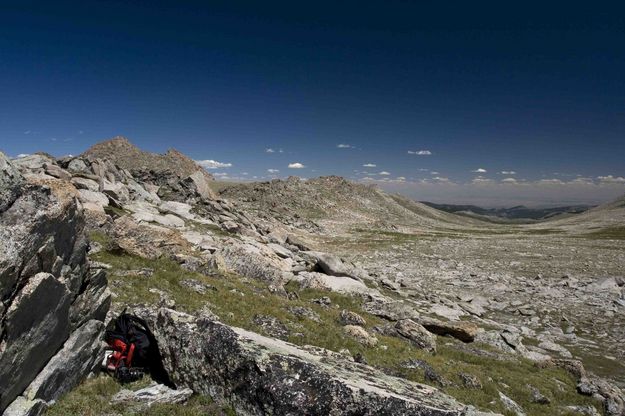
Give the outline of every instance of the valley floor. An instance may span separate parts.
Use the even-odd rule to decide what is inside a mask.
[[[403,233],[358,229],[347,235],[317,238],[317,245],[359,263],[368,270],[380,276],[396,276],[403,293],[423,310],[450,318],[471,317],[482,325],[497,327],[509,325],[519,328],[526,337],[536,339],[536,345],[528,347],[542,352],[546,350],[581,359],[587,368],[599,375],[612,379],[621,386],[625,385],[625,351],[622,346],[625,341],[625,303],[622,298],[623,277],[625,273],[625,240],[617,231],[580,235],[566,234],[557,230],[502,226],[494,229]],[[480,309],[472,308],[469,301],[478,298]],[[562,346],[567,350],[558,351],[554,344]]]

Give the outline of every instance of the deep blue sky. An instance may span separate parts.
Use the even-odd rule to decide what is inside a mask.
[[[278,169],[280,177],[294,173],[306,177],[332,173],[354,178],[366,176],[353,170],[369,171],[374,179],[403,177],[410,181],[441,176],[457,183],[468,183],[478,174],[470,171],[485,168],[484,177],[501,181],[501,171],[515,171],[514,177],[531,181],[547,178],[625,176],[625,8],[616,2],[419,2],[415,1],[339,2],[226,2],[92,1],[58,2],[6,1],[0,2],[0,149],[11,155],[44,150],[57,155],[81,152],[95,142],[122,134],[144,149],[161,152],[172,146],[199,160],[212,159],[233,165],[221,171],[232,177],[267,175],[267,169]],[[430,156],[408,155],[408,150],[430,150]],[[288,163],[304,163],[305,169],[287,169]],[[376,168],[363,169],[364,163],[374,163]],[[343,143],[355,148],[336,148]]]

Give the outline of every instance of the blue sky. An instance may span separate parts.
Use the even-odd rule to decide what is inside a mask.
[[[380,185],[416,198],[448,202],[472,202],[484,205],[582,203],[601,202],[625,193],[625,10],[616,3],[535,2],[443,2],[215,2],[104,1],[58,2],[8,1],[0,5],[0,149],[12,156],[42,150],[58,155],[79,153],[97,141],[122,134],[146,150],[161,152],[173,146],[197,160],[213,160],[228,166],[210,170],[222,177],[256,179],[294,174],[305,177],[333,174]]]

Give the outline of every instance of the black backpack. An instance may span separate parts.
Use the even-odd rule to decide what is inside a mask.
[[[136,380],[142,377],[145,372],[149,372],[154,380],[165,385],[172,386],[163,365],[157,342],[147,323],[142,318],[129,314],[124,311],[121,315],[109,324],[109,328],[105,333],[105,340],[113,351],[108,357],[106,363],[106,369],[114,374],[119,381],[124,383]]]

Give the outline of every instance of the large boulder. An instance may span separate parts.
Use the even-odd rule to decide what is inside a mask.
[[[408,415],[433,416],[469,414],[467,408],[435,388],[393,377],[371,367],[350,361],[339,354],[317,348],[302,349],[292,344],[226,325],[208,318],[196,317],[167,309],[160,309],[149,316],[163,359],[164,365],[173,382],[179,387],[188,387],[198,393],[210,396],[218,402],[232,406],[239,415],[287,415],[304,414],[335,415]]]
[[[215,256],[219,258],[227,270],[249,278],[257,279],[269,283],[280,285],[285,283],[293,276],[290,272],[292,265],[290,259],[285,259],[281,258],[269,247],[249,239],[242,241],[231,239],[224,242],[223,246],[216,251]]]
[[[476,324],[466,321],[441,321],[433,318],[425,317],[421,317],[418,322],[425,327],[429,331],[438,335],[445,336],[450,336],[465,342],[473,342],[478,333],[479,328]]]
[[[208,200],[215,199],[215,195],[210,186],[207,177],[202,170],[198,170],[189,176],[187,179],[200,197]]]
[[[337,256],[327,253],[315,251],[304,251],[300,253],[312,262],[319,271],[332,276],[343,277],[349,277],[357,280],[361,280],[366,277],[366,272],[344,262]]]
[[[397,333],[408,340],[419,348],[423,349],[430,352],[436,352],[436,338],[421,325],[410,319],[404,319],[397,322],[395,326]]]

